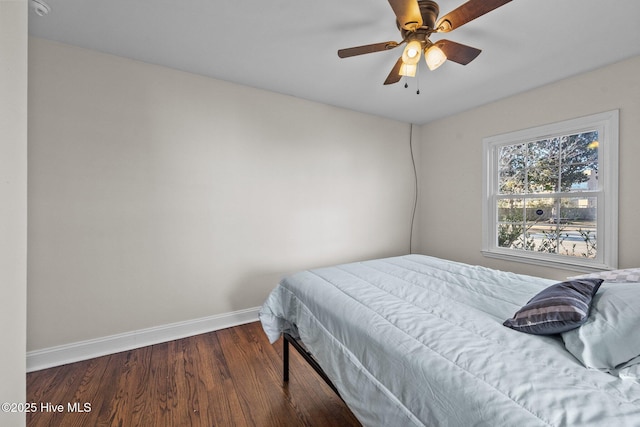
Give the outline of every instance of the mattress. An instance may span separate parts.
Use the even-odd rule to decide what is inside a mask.
[[[586,368],[566,350],[560,337],[528,335],[505,327],[501,324],[537,293],[555,282],[551,280],[516,274],[419,255],[408,255],[303,271],[284,278],[268,297],[260,312],[260,321],[272,344],[286,331],[301,339],[320,364],[356,417],[366,426],[640,426],[640,383],[623,380],[611,374]]]

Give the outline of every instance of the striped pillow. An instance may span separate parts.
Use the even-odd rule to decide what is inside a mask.
[[[570,277],[566,278],[569,280],[582,279],[594,278],[598,278],[602,279],[607,282],[629,283],[630,282],[640,282],[640,268],[630,268],[628,269],[621,269],[617,270],[605,271],[593,273]]]
[[[561,333],[578,327],[588,319],[593,296],[595,295],[603,281],[602,279],[578,279],[555,284],[545,289],[535,296],[511,318],[506,320],[503,325],[515,330],[526,333],[540,335],[548,335]]]

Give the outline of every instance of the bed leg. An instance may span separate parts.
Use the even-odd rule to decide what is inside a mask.
[[[283,381],[288,383],[289,379],[289,342],[288,338],[286,334],[283,334]]]
[[[337,389],[326,374],[321,367],[313,357],[311,353],[306,350],[297,340],[287,333],[283,333],[283,362],[284,368],[283,376],[285,383],[289,378],[289,342],[306,361],[321,377],[338,396],[342,399]]]

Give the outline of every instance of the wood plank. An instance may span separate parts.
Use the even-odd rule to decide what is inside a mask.
[[[142,415],[139,426],[171,426],[170,412],[168,406],[168,389],[169,367],[169,343],[160,343],[162,344],[153,345],[149,367],[149,387],[146,394],[141,394],[139,398],[149,402],[147,409]]]
[[[132,381],[131,376],[131,363],[130,359],[137,350],[119,353],[110,356],[110,362],[103,378],[103,386],[99,397],[95,402],[96,408],[91,411],[97,415],[95,426],[112,426],[127,425],[128,418],[125,415],[130,403],[130,397],[128,391],[128,384]]]
[[[206,411],[206,417],[201,414],[205,425],[225,426],[232,425],[241,427],[249,425],[243,415],[239,400],[228,365],[223,353],[217,334],[206,334],[195,337],[196,354],[198,358],[197,365],[201,371],[200,380],[198,384],[198,393],[199,399]]]

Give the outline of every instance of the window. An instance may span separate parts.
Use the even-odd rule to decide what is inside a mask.
[[[607,269],[617,268],[617,192],[618,144],[618,110],[491,137],[484,139],[483,238],[483,254],[488,256],[578,270]]]

